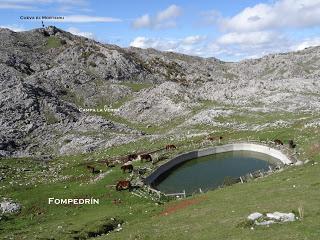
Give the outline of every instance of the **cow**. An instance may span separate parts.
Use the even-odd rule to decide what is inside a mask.
[[[133,165],[131,164],[126,164],[122,166],[121,165],[121,169],[123,170],[123,173],[125,173],[127,169],[130,174],[133,170]]]
[[[138,156],[138,159],[142,162],[144,159],[146,162],[150,162],[151,161],[152,163],[152,158],[150,154],[142,154]]]
[[[176,146],[172,144],[168,144],[168,146],[167,144],[165,148],[166,150],[177,149],[177,147]]]
[[[293,140],[289,140],[288,144],[289,142],[289,147],[293,149],[297,146],[296,145]]]
[[[279,139],[275,139],[274,142],[276,145],[283,145],[283,142],[280,140]]]
[[[116,190],[118,191],[125,190],[129,189],[130,190],[132,186],[130,181],[126,180],[120,180],[116,185]]]
[[[137,159],[138,157],[138,155],[136,154],[129,154],[127,158],[127,161],[132,161]]]
[[[89,165],[86,166],[87,168],[88,169],[93,173],[91,174],[94,174],[100,173],[100,170],[98,170],[94,167]]]
[[[115,166],[115,164],[108,160],[105,161],[105,162],[108,168],[116,167]]]

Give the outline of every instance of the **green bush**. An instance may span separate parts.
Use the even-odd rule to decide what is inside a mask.
[[[250,228],[254,226],[254,221],[252,220],[247,219],[237,224],[237,227],[240,228]]]
[[[236,183],[237,183],[237,179],[233,178],[229,176],[227,176],[224,178],[223,185],[224,186],[230,186]]]
[[[83,51],[80,57],[80,58],[84,58],[86,61],[90,56],[90,55],[94,53],[91,51],[85,51],[84,53]]]

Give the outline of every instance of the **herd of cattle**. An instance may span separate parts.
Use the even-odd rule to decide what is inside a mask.
[[[122,172],[124,173],[128,172],[129,173],[133,172],[134,168],[132,162],[135,161],[148,162],[152,162],[153,164],[153,159],[151,155],[151,153],[144,153],[142,154],[129,154],[126,158],[121,161],[122,164],[120,168],[121,168]],[[128,180],[121,180],[117,182],[116,186],[116,190],[119,191],[129,189],[129,191],[133,187],[130,181]],[[92,174],[96,174],[101,172],[100,171],[95,167],[91,165],[87,165],[86,167]],[[176,145],[171,144],[167,144],[164,148],[159,150],[168,150],[166,151],[177,149]],[[113,161],[107,160],[102,161],[107,165],[108,169],[109,168],[115,167],[115,162]]]
[[[126,158],[122,160],[122,164],[121,169],[123,173],[129,172],[127,173],[129,173],[133,172],[134,168],[132,162],[135,161],[148,162],[152,162],[153,164],[153,159],[150,153],[145,153],[143,154],[129,154]],[[116,185],[116,191],[127,190],[127,189],[131,190],[133,186],[132,187],[131,181],[127,180],[119,180]],[[95,166],[87,165],[87,169],[93,174],[96,174],[101,172],[94,167]],[[176,145],[170,144],[165,146],[165,148],[159,150],[166,150],[168,151],[177,149]],[[219,140],[219,143],[223,138],[222,136],[218,137],[212,137],[210,136],[205,139],[209,141],[214,141]],[[105,161],[104,161],[109,168],[114,167],[115,167],[115,163],[108,160]],[[280,139],[276,139],[273,141],[275,145],[284,145],[283,140],[282,142]],[[288,143],[290,148],[294,148],[297,146],[296,145],[293,140],[289,140]]]

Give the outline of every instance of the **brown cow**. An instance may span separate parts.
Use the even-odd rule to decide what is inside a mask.
[[[274,142],[276,145],[283,145],[283,142],[280,140],[279,139],[275,139]]]
[[[127,161],[132,161],[137,159],[138,157],[138,155],[136,154],[129,154],[127,158]]]
[[[126,165],[121,166],[121,168],[123,171],[123,173],[125,173],[127,169],[130,174],[133,170],[133,165],[132,164],[128,164]]]
[[[126,180],[120,180],[116,185],[116,190],[119,191],[128,189],[130,190],[132,186],[130,181]]]
[[[176,146],[172,144],[168,144],[168,146],[167,144],[165,148],[166,150],[177,149],[177,147]]]
[[[150,154],[142,154],[138,156],[138,159],[140,159],[141,163],[144,159],[147,163],[148,162],[152,161],[152,158]]]

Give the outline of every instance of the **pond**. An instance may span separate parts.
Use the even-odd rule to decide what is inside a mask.
[[[258,170],[268,170],[270,165],[271,166],[279,165],[279,160],[266,154],[250,151],[232,151],[228,152],[215,154],[190,160],[180,164],[161,174],[152,184],[153,187],[165,193],[176,193],[186,191],[186,194],[189,195],[195,192],[199,192],[200,187],[203,191],[214,189],[226,183],[227,179],[239,178],[239,177]]]

